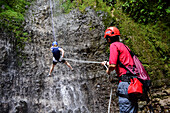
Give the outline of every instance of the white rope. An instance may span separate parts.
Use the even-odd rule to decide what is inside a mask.
[[[110,107],[111,103],[112,91],[112,87],[111,89],[110,98],[108,108],[108,113],[110,113]]]
[[[107,64],[104,64],[105,68],[107,69],[109,68],[105,65]]]
[[[99,64],[103,62],[92,61],[88,61],[80,60],[76,60],[72,59],[64,58],[66,60],[75,62],[84,63],[94,63]]]

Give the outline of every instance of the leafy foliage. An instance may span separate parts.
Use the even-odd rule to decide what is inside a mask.
[[[64,0],[61,0],[62,7],[64,8],[64,12],[67,13],[71,11],[73,9],[78,9],[82,12],[85,13],[85,9],[88,7],[90,7],[96,11],[102,11],[107,13],[103,16],[103,21],[106,27],[112,23],[114,21],[115,21],[114,17],[112,16],[110,12],[113,8],[113,6],[115,2],[111,0],[87,0],[89,1],[85,0],[68,0],[64,2],[62,1]],[[100,14],[99,12],[98,14]]]
[[[64,2],[62,1],[64,0],[60,0],[60,3],[63,9],[64,13],[69,13],[74,7],[74,2],[73,4],[72,0],[68,0]]]
[[[121,0],[124,1],[124,4],[122,5],[124,12],[128,13],[134,20],[138,22],[147,24],[148,23],[153,22],[151,23],[156,23],[157,21],[161,21],[168,22],[170,14],[170,6],[168,5],[168,1],[166,0]]]
[[[116,23],[121,32],[121,37],[124,41],[125,45],[126,43],[138,57],[141,60],[148,72],[151,77],[152,80],[161,80],[166,78],[166,79],[170,77],[169,62],[170,64],[170,57],[169,52],[170,54],[169,44],[170,40],[169,35],[170,37],[170,31],[169,26],[167,26],[166,22],[162,21],[158,21],[155,23],[142,24],[135,22],[135,20],[129,17],[124,13],[121,11],[122,3],[120,2],[115,5],[115,9],[114,14],[118,21]],[[161,83],[164,84],[166,83]]]
[[[12,32],[14,34],[17,39],[17,47],[19,48],[23,48],[24,46],[23,41],[26,41],[28,38],[27,33],[23,31],[24,23],[23,25],[24,19],[24,14],[27,8],[25,6],[31,5],[29,4],[31,3],[26,0],[1,0],[0,3],[0,23],[1,29],[2,29],[7,32],[11,33]]]

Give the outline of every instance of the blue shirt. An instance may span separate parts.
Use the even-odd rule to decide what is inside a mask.
[[[53,54],[53,57],[57,60],[59,60],[61,55],[61,53],[59,49],[61,48],[59,47],[51,47],[51,50]]]

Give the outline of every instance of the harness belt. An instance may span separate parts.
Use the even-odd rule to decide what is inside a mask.
[[[122,75],[119,77],[119,81],[126,82],[130,82],[130,79],[135,78],[137,78],[137,76],[130,74],[126,75]]]

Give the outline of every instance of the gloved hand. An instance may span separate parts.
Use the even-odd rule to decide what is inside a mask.
[[[103,61],[101,64],[104,66],[105,64],[107,67],[108,63],[107,61]]]
[[[61,62],[63,59],[63,57],[60,57],[59,61]]]

